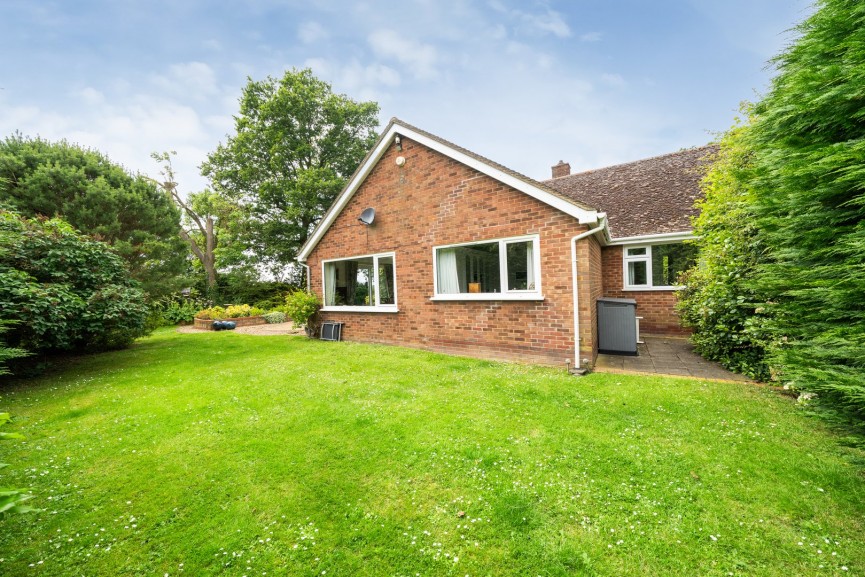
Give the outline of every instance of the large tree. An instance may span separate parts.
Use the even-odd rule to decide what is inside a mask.
[[[771,361],[786,381],[830,399],[865,416],[865,264],[865,4],[860,0],[818,0],[817,11],[798,28],[800,38],[775,60],[779,71],[768,94],[755,106],[756,120],[748,132],[755,170],[752,186],[756,221],[767,254],[754,279],[756,289],[772,297],[768,304],[771,322],[768,326],[779,342]]]
[[[211,179],[215,191],[243,205],[247,215],[248,248],[256,262],[267,267],[276,278],[281,278],[314,226],[328,208],[374,142],[379,108],[375,102],[357,102],[344,95],[333,93],[330,84],[316,78],[310,70],[293,70],[278,79],[269,77],[262,81],[249,80],[242,92],[239,114],[235,118],[235,133],[216,149],[202,166],[202,174]]]
[[[148,294],[155,295],[163,294],[176,288],[178,276],[187,269],[186,250],[178,235],[180,214],[169,198],[146,178],[131,174],[100,153],[65,142],[51,142],[38,138],[32,139],[16,134],[0,142],[0,197],[21,214],[32,217],[39,215],[62,218],[78,230],[107,242],[127,262],[132,276],[141,283]]]

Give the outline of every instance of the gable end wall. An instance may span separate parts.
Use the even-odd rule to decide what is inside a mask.
[[[392,144],[308,257],[312,290],[322,296],[322,260],[388,252],[395,252],[398,313],[322,311],[321,319],[345,322],[343,338],[347,340],[393,344],[475,357],[563,365],[567,358],[573,363],[573,310],[570,239],[589,228],[554,208],[405,137],[400,152]],[[544,301],[430,301],[434,293],[432,251],[434,246],[528,235],[540,235],[541,273]],[[601,249],[593,238],[580,242],[582,358],[595,359],[594,299],[600,295],[602,284],[600,274]],[[376,208],[375,225],[367,227],[356,220],[365,207]],[[407,160],[401,168],[396,165],[397,155]]]

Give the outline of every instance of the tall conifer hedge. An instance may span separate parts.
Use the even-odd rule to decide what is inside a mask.
[[[816,394],[823,400],[865,419],[865,3],[860,0],[818,0],[815,13],[798,27],[798,39],[774,61],[779,70],[767,95],[753,108],[752,123],[722,140],[720,161],[713,168],[705,188],[707,197],[697,229],[703,235],[700,265],[692,274],[697,281],[682,301],[683,317],[695,327],[697,344],[710,344],[710,354],[750,363],[766,353],[767,367],[784,383]]]
[[[752,282],[753,289],[771,296],[768,328],[780,344],[773,349],[770,361],[785,381],[816,393],[865,417],[865,3],[860,0],[819,0],[816,13],[799,27],[800,39],[775,60],[779,71],[767,96],[755,107],[756,119],[749,133],[756,168],[752,186],[756,222],[766,249],[766,256]]]

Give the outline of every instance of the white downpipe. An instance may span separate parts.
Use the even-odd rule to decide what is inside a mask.
[[[572,260],[573,309],[575,342],[574,349],[574,368],[579,369],[581,365],[580,350],[580,334],[579,311],[578,279],[577,256],[577,242],[601,231],[605,228],[605,222],[606,216],[602,216],[599,220],[599,226],[575,236],[571,238]]]

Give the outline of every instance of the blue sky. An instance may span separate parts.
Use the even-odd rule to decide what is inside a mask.
[[[570,1],[462,0],[336,1],[252,0],[245,2],[190,0],[78,0],[74,1],[3,0],[0,13],[0,132],[67,140],[98,149],[128,168],[156,176],[158,168],[149,156],[152,151],[177,150],[175,166],[182,189],[188,192],[207,186],[196,167],[232,130],[239,94],[248,77],[280,76],[285,69],[310,67],[337,91],[356,99],[380,102],[382,128],[393,115],[532,177],[544,180],[557,160],[569,161],[575,172],[703,144],[733,123],[740,101],[753,100],[766,89],[773,70],[766,62],[794,39],[790,29],[812,11],[809,0],[576,0]]]

